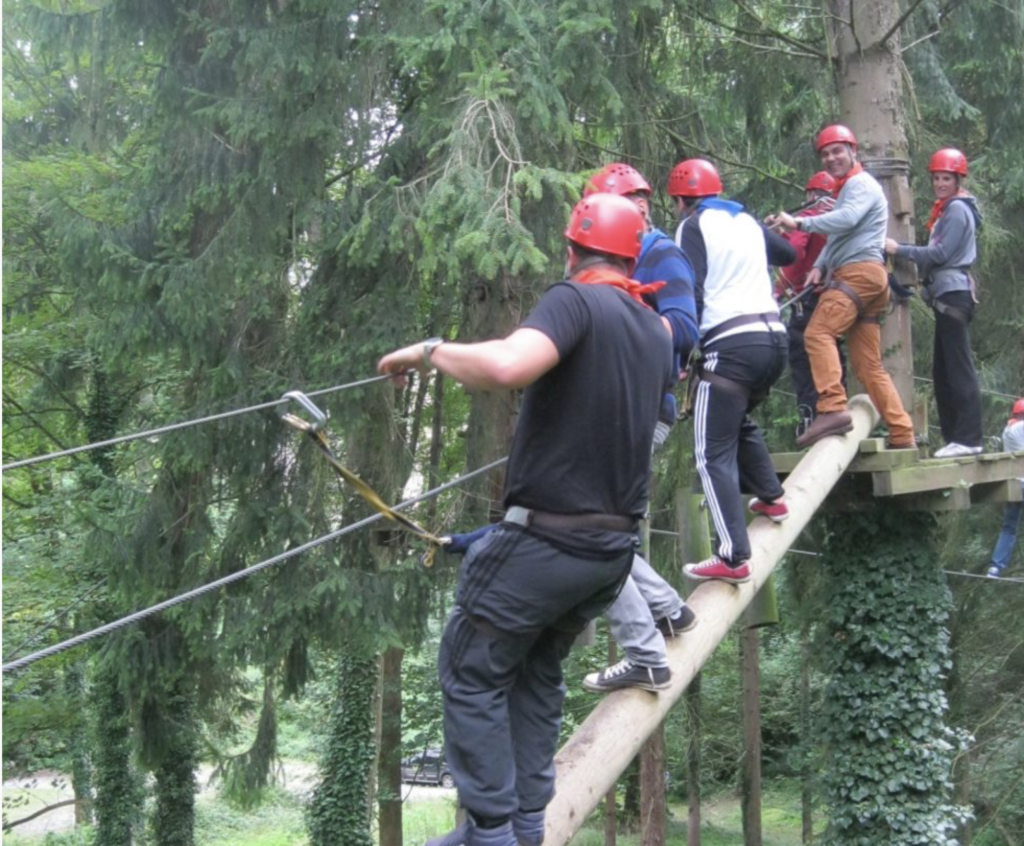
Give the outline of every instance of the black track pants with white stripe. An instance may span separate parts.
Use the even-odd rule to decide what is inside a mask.
[[[751,553],[746,527],[746,509],[740,484],[764,501],[773,501],[784,494],[759,428],[749,415],[755,405],[738,392],[703,381],[697,387],[694,421],[696,463],[717,537],[719,558],[736,565],[748,559]],[[787,355],[787,339],[784,333],[745,332],[713,342],[703,353],[703,369],[746,386],[753,395],[764,395],[785,369]]]

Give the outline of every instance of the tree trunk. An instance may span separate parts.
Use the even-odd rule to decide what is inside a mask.
[[[749,627],[742,631],[740,652],[743,708],[743,756],[741,766],[741,797],[744,846],[762,846],[761,817],[761,742],[759,696],[759,628]]]
[[[404,651],[393,646],[384,652],[382,665],[381,723],[378,779],[379,785],[379,846],[402,846],[403,834],[401,779],[402,678],[401,673]]]
[[[467,434],[466,453],[467,469],[471,470],[505,456],[510,446],[517,401],[515,393],[507,391],[473,391]],[[521,318],[521,281],[503,274],[491,282],[479,281],[466,292],[467,325],[459,337],[467,341],[474,341],[505,337],[515,328]],[[470,514],[477,522],[490,522],[494,516],[488,503],[496,504],[501,502],[504,483],[504,468],[500,467],[483,477],[468,482],[468,489],[479,498],[470,504]]]
[[[66,667],[64,673],[64,686],[70,702],[74,704],[74,709],[78,717],[73,724],[68,741],[68,751],[71,762],[71,781],[75,799],[75,826],[92,823],[92,768],[87,740],[87,732],[83,731],[86,714],[86,704],[87,698],[83,666],[81,662],[73,662]]]
[[[142,818],[143,789],[131,763],[132,745],[127,702],[118,687],[116,670],[101,665],[92,684],[91,698],[94,715],[94,780],[96,788],[95,810],[96,828],[95,842],[107,846],[132,846],[134,834]]]
[[[858,156],[864,167],[878,179],[889,200],[890,212],[889,235],[902,242],[914,242],[912,200],[908,179],[909,169],[904,112],[903,67],[900,55],[900,36],[898,31],[881,43],[898,21],[901,13],[900,4],[887,0],[832,0],[832,25],[837,57],[836,80],[842,118],[854,130],[859,142]],[[915,428],[922,429],[925,422],[915,413],[911,322],[909,303],[893,303],[892,312],[886,317],[882,330],[883,359],[905,408],[914,418]],[[913,283],[917,273],[909,262],[895,265],[903,283]]]
[[[698,672],[685,693],[685,704],[689,729],[686,747],[687,771],[687,846],[700,846],[701,838],[701,799],[700,795],[701,749],[701,677]]]
[[[186,686],[179,681],[169,693],[164,709],[164,750],[161,760],[154,770],[156,804],[152,819],[153,837],[156,846],[191,846],[194,842],[196,780],[195,773],[198,766],[198,724],[190,692]]]
[[[831,676],[820,711],[820,731],[829,765],[820,777],[831,820],[824,844],[840,846],[853,842],[950,844],[960,817],[952,802],[949,779],[956,750],[946,723],[947,702],[943,687],[950,656],[946,629],[950,597],[932,547],[923,540],[935,536],[935,521],[931,515],[909,512],[895,513],[887,503],[874,502],[865,513],[828,515],[828,533],[824,550],[831,587],[824,620],[823,657]]]
[[[313,792],[307,811],[307,827],[311,846],[374,846],[367,809],[375,751],[374,722],[374,698],[377,687],[378,667],[376,659],[342,655],[337,663],[334,695],[320,768],[321,780]]]
[[[813,843],[813,792],[812,781],[813,775],[810,757],[812,738],[811,701],[810,680],[810,625],[806,617],[801,626],[800,643],[801,668],[800,673],[800,731],[801,741],[800,776],[801,811],[801,843],[808,844]]]
[[[640,846],[666,846],[665,831],[666,810],[665,789],[666,755],[664,724],[661,725],[645,743],[641,750],[640,759]]]

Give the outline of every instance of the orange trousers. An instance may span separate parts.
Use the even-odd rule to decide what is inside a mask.
[[[847,396],[842,383],[842,372],[836,341],[845,334],[851,364],[856,377],[864,386],[888,427],[890,442],[903,445],[913,440],[913,425],[881,360],[881,327],[877,322],[858,320],[860,316],[875,317],[883,313],[889,301],[888,279],[885,266],[874,262],[858,262],[841,267],[834,272],[833,279],[843,282],[858,294],[864,306],[863,315],[858,315],[857,305],[847,294],[835,289],[827,289],[820,298],[805,332],[804,339],[815,385],[819,395],[817,409],[819,413],[847,410]]]

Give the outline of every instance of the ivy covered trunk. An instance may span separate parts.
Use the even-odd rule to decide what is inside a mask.
[[[956,846],[956,829],[964,813],[952,803],[951,771],[958,737],[946,724],[948,706],[943,684],[951,665],[947,630],[950,596],[928,539],[934,532],[934,520],[930,515],[900,512],[878,502],[864,514],[829,516],[824,556],[830,583],[823,654],[830,677],[821,711],[820,731],[827,758],[821,785],[830,820],[824,846]]]
[[[375,758],[374,700],[378,678],[377,659],[343,655],[338,662],[335,693],[320,765],[321,780],[314,792],[307,810],[307,827],[311,846],[373,846],[374,841],[370,830],[368,808],[372,769]]]
[[[92,823],[92,776],[88,745],[83,727],[86,699],[86,688],[83,665],[79,662],[68,665],[64,673],[64,683],[69,702],[73,703],[78,715],[72,724],[68,744],[72,786],[75,799],[75,825]]]
[[[107,846],[132,846],[134,833],[142,817],[142,786],[131,764],[132,745],[127,702],[118,687],[116,670],[101,664],[90,690],[95,722],[94,766],[96,834],[95,842]]]
[[[198,766],[198,724],[193,702],[180,681],[166,702],[162,721],[166,731],[164,751],[161,762],[154,768],[156,805],[152,818],[153,840],[156,846],[192,846],[194,841],[196,781],[195,772]]]

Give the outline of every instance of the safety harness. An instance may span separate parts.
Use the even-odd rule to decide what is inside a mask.
[[[285,392],[280,402],[285,405],[293,400],[310,415],[309,421],[284,409],[280,414],[282,421],[299,431],[307,434],[327,460],[338,476],[350,485],[371,505],[385,517],[431,545],[421,559],[424,566],[429,567],[433,564],[436,551],[451,542],[450,537],[436,536],[405,515],[395,510],[385,503],[374,489],[340,462],[334,454],[323,430],[328,417],[302,391]]]
[[[710,329],[701,340],[700,347],[692,350],[683,373],[688,380],[686,393],[679,419],[688,419],[692,416],[697,388],[701,380],[726,391],[743,397],[751,410],[768,397],[768,391],[754,393],[750,387],[732,379],[705,369],[701,351],[715,339],[733,329],[758,323],[764,323],[774,344],[777,340],[776,333],[770,327],[770,322],[780,322],[780,312],[775,311],[763,313],[742,315],[728,319]]]

